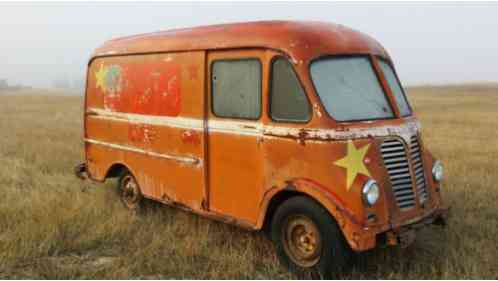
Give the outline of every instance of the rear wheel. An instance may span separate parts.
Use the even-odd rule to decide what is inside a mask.
[[[126,170],[126,171],[122,173],[118,181],[118,189],[121,200],[125,207],[131,211],[138,212],[142,211],[143,207],[143,197],[138,184],[135,178],[130,172]]]
[[[304,196],[297,196],[285,201],[276,211],[271,223],[271,236],[276,248],[277,254],[281,262],[293,272],[297,274],[299,278],[314,279],[323,278],[328,279],[336,277],[349,266],[352,255],[352,251],[349,247],[335,221],[323,207],[313,200]]]

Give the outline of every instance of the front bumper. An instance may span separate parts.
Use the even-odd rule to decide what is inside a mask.
[[[417,230],[425,226],[433,224],[438,225],[445,226],[449,215],[449,208],[445,207],[440,207],[424,217],[420,217],[407,222],[401,226],[387,231],[378,235],[380,242],[391,246],[398,245],[401,247],[407,247],[413,243],[415,239]]]

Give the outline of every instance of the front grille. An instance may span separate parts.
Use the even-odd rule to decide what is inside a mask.
[[[416,188],[420,203],[424,203],[428,199],[428,195],[426,185],[426,181],[424,173],[424,169],[422,160],[421,155],[420,147],[418,139],[416,135],[413,135],[410,140],[410,154],[415,177]]]
[[[385,166],[387,169],[392,187],[395,199],[398,206],[401,210],[407,210],[413,208],[415,205],[415,195],[413,189],[413,184],[410,172],[410,168],[404,144],[401,140],[392,138],[394,139],[386,139],[381,145],[381,152]]]

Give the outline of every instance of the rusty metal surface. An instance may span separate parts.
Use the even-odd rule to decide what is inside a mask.
[[[430,200],[408,212],[401,212],[395,204],[388,175],[379,149],[383,136],[396,136],[405,140],[420,132],[420,124],[415,116],[401,118],[396,108],[396,119],[356,122],[336,122],[325,113],[310,79],[308,65],[311,59],[320,55],[362,53],[369,54],[375,63],[376,55],[388,56],[380,45],[369,37],[341,26],[319,23],[285,22],[261,22],[171,31],[130,37],[111,41],[97,50],[89,65],[85,106],[85,131],[86,171],[92,180],[103,181],[113,165],[124,165],[134,175],[145,197],[169,204],[206,216],[252,229],[261,229],[271,200],[281,192],[292,190],[310,196],[322,204],[335,218],[352,248],[359,251],[375,247],[376,235],[401,226],[407,222],[426,216],[442,206],[438,186],[431,178],[431,165],[434,160],[428,150],[421,149]],[[210,65],[216,59],[257,58],[262,64],[262,114],[259,120],[221,118],[214,115],[211,109]],[[308,123],[283,123],[273,121],[268,113],[269,105],[268,97],[271,60],[283,52],[289,56],[310,103],[312,115]],[[365,207],[361,194],[362,186],[371,178],[375,179],[381,187],[380,200],[372,207]],[[386,83],[380,75],[384,89],[390,101],[394,101]],[[375,214],[375,220],[369,221],[369,214]],[[139,53],[131,56],[119,56],[119,54]],[[183,51],[168,53],[156,53],[166,51]]]
[[[439,207],[433,210],[429,215],[422,216],[410,221],[405,221],[403,225],[387,232],[386,233],[386,244],[392,246],[398,245],[402,248],[405,248],[409,246],[414,242],[416,238],[416,234],[417,230],[431,224],[445,226],[447,218],[449,214],[449,209],[445,207]]]
[[[361,53],[379,55],[388,58],[388,54],[378,42],[369,36],[342,25],[322,22],[274,21],[261,21],[258,22],[234,23],[164,31],[119,38],[109,41],[95,51],[93,57],[113,55],[167,52],[202,50],[211,50],[245,48],[265,48],[279,50],[289,55],[295,63],[300,64],[319,55],[328,54],[356,54]]]

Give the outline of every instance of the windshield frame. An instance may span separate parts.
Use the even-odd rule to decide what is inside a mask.
[[[383,57],[379,56],[375,56],[375,57],[379,62],[383,62],[389,65],[400,88],[404,99],[406,103],[409,110],[409,114],[405,115],[402,115],[400,111],[400,107],[397,102],[391,86],[389,82],[385,76],[386,76],[380,65],[379,66],[379,70],[381,73],[385,81],[387,86],[391,92],[392,97],[397,109],[398,109],[399,117],[402,118],[413,117],[414,113],[413,109],[410,103],[406,94],[406,92],[403,86],[396,70],[392,62],[389,60]]]
[[[397,115],[389,94],[387,92],[382,80],[383,78],[375,66],[374,61],[377,57],[370,54],[360,53],[355,54],[327,54],[316,57],[311,60],[308,64],[307,68],[309,79],[317,98],[325,112],[328,117],[338,123],[364,122],[369,121],[373,121],[394,120],[399,118]],[[380,118],[357,119],[343,120],[339,120],[333,117],[331,113],[329,113],[317,89],[311,73],[311,69],[312,65],[316,62],[324,59],[335,58],[354,58],[359,57],[367,58],[378,82],[383,94],[386,99],[387,103],[390,108],[393,115],[392,117]]]

